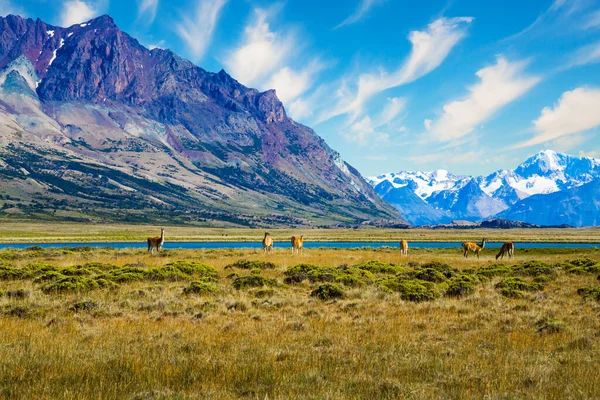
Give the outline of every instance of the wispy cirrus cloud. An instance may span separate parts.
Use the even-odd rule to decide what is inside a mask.
[[[584,46],[576,51],[571,55],[566,68],[585,65],[589,64],[600,63],[600,40],[598,42]]]
[[[437,121],[431,122],[425,121],[426,128],[429,124],[431,134],[434,139],[446,142],[462,138],[472,132],[477,126],[490,118],[500,109],[523,95],[539,82],[541,78],[526,76],[523,71],[528,62],[522,61],[509,63],[504,57],[498,57],[496,64],[479,70],[476,74],[479,79],[478,83],[469,88],[469,94],[463,99],[450,102],[443,107],[443,113]]]
[[[312,86],[313,82],[314,76],[326,66],[316,58],[302,69],[296,70],[287,66],[283,67],[273,74],[265,86],[271,88],[275,88],[278,98],[286,105],[307,91]]]
[[[569,136],[579,134],[600,126],[600,113],[598,113],[598,106],[600,103],[600,88],[590,88],[580,87],[570,91],[564,92],[553,107],[547,107],[542,110],[540,117],[533,122],[535,133],[534,137],[517,145],[513,148],[522,148],[537,145]]]
[[[138,20],[144,19],[148,25],[151,25],[155,20],[159,4],[159,0],[138,0]]]
[[[322,122],[337,116],[347,114],[351,115],[351,119],[355,120],[363,111],[366,102],[375,95],[388,89],[407,84],[426,75],[438,67],[446,58],[455,45],[466,36],[467,28],[474,18],[468,17],[459,17],[455,18],[441,18],[433,22],[424,31],[412,31],[408,37],[413,47],[409,56],[396,70],[389,73],[383,70],[378,74],[364,74],[360,75],[355,85],[354,94],[345,81],[338,90],[339,99],[335,106],[321,114],[318,122]]]
[[[190,13],[181,13],[180,22],[176,24],[175,30],[178,35],[185,43],[193,61],[197,62],[201,60],[210,44],[212,40],[213,34],[223,8],[228,0],[196,0],[195,9]]]
[[[27,15],[24,8],[20,5],[16,5],[13,1],[9,0],[0,0],[0,16],[5,16],[11,14],[15,15],[26,16]]]
[[[382,0],[360,0],[360,1],[355,11],[340,23],[333,28],[334,30],[340,28],[344,26],[351,25],[358,22],[365,17],[368,13],[374,6],[383,2]]]
[[[257,86],[284,64],[290,55],[292,50],[295,46],[295,37],[290,33],[273,31],[268,20],[279,11],[279,7],[269,9],[255,9],[253,17],[244,30],[244,36],[240,44],[225,57],[224,63],[232,76],[244,84],[250,86]]]
[[[345,130],[343,136],[348,140],[356,142],[362,146],[375,145],[389,142],[390,136],[387,131],[390,127],[390,123],[397,119],[404,110],[406,106],[406,102],[405,98],[395,97],[387,100],[386,104],[379,115],[373,119],[368,115],[361,119],[361,120],[350,125],[349,129]]]
[[[108,2],[107,0],[96,1],[68,0],[63,3],[60,21],[61,26],[66,27],[89,20],[100,15],[107,8]]]
[[[285,29],[273,30],[270,22],[279,12],[283,5],[277,4],[269,9],[255,9],[252,17],[246,26],[240,43],[224,57],[223,63],[231,75],[245,85],[259,88],[263,90],[275,89],[278,97],[287,107],[288,111],[293,118],[302,118],[312,114],[312,108],[308,100],[299,98],[310,90],[314,84],[317,74],[329,65],[316,57],[307,59],[300,54],[303,47],[293,30]]]

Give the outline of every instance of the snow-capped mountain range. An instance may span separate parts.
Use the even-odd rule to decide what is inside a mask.
[[[574,156],[549,150],[544,150],[531,157],[513,170],[499,170],[487,176],[468,176],[454,175],[444,169],[431,172],[411,171],[385,174],[367,179],[378,194],[402,213],[409,222],[416,225],[443,223],[456,219],[476,221],[497,217],[545,225],[571,224],[576,226],[587,225],[595,225],[599,215],[598,201],[600,194],[593,183],[600,180],[600,159]],[[573,192],[577,188],[577,193],[586,193],[586,188],[593,192],[587,201],[580,205],[584,208],[573,209]],[[554,203],[551,211],[546,207],[538,207],[544,210],[542,215],[536,212],[536,204],[551,199]],[[566,204],[567,197],[571,203]]]

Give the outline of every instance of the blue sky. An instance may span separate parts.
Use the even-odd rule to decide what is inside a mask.
[[[600,157],[600,0],[528,0],[524,1],[434,0],[419,3],[402,0],[293,0],[278,2],[243,0],[87,0],[0,0],[0,14],[16,13],[64,27],[103,14],[110,14],[121,28],[148,46],[167,47],[212,72],[223,68],[243,84],[263,90],[275,88],[292,118],[314,128],[346,160],[367,176],[403,170],[432,170],[442,168],[461,174],[484,174],[500,168],[512,168],[536,151],[547,149]]]

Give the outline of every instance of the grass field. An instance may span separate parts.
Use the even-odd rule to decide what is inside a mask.
[[[425,229],[316,229],[268,229],[275,241],[288,243],[292,235],[305,235],[305,240],[314,242],[331,241],[398,241],[403,238],[412,241],[453,241],[480,240],[485,236],[491,241],[550,242],[575,242],[600,243],[600,226],[589,228],[555,229],[512,229],[508,230],[496,229],[435,230]],[[0,222],[0,243],[87,242],[144,241],[147,237],[160,234],[160,226],[97,224],[62,223]],[[168,241],[261,241],[265,229],[239,229],[203,228],[180,226],[166,226],[166,236]]]
[[[516,262],[495,263],[493,250],[484,250],[481,259],[464,259],[458,249],[410,251],[409,256],[401,259],[397,250],[308,250],[296,258],[282,249],[267,257],[254,250],[174,250],[152,257],[142,250],[81,248],[69,249],[0,250],[0,398],[133,398],[137,399],[206,398],[220,399],[239,398],[268,399],[517,398],[572,399],[600,397],[600,289],[600,263],[600,251],[593,249],[518,250]]]

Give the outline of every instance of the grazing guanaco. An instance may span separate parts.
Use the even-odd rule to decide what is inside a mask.
[[[487,241],[487,238],[483,238],[481,244],[477,244],[476,242],[464,242],[463,241],[462,246],[464,250],[464,257],[468,259],[468,253],[473,252],[479,259],[479,254],[481,250],[483,250]]]
[[[401,256],[407,256],[408,248],[408,242],[404,239],[400,241],[400,252]]]
[[[263,250],[265,254],[271,253],[271,252],[273,248],[273,240],[271,237],[269,232],[265,232],[265,234],[262,242]]]
[[[159,253],[164,243],[164,231],[165,231],[164,227],[162,228],[161,229],[161,234],[160,236],[148,237],[147,241],[148,245],[148,251],[152,253],[153,249],[156,248]]]
[[[303,235],[299,236],[301,237],[292,236],[291,238],[292,250],[292,255],[293,255],[295,251],[297,255],[302,253],[303,243]]]
[[[502,246],[499,252],[496,256],[496,260],[501,257],[502,261],[503,259],[504,255],[507,254],[509,260],[514,257],[514,250],[515,248],[513,242],[505,242]]]

